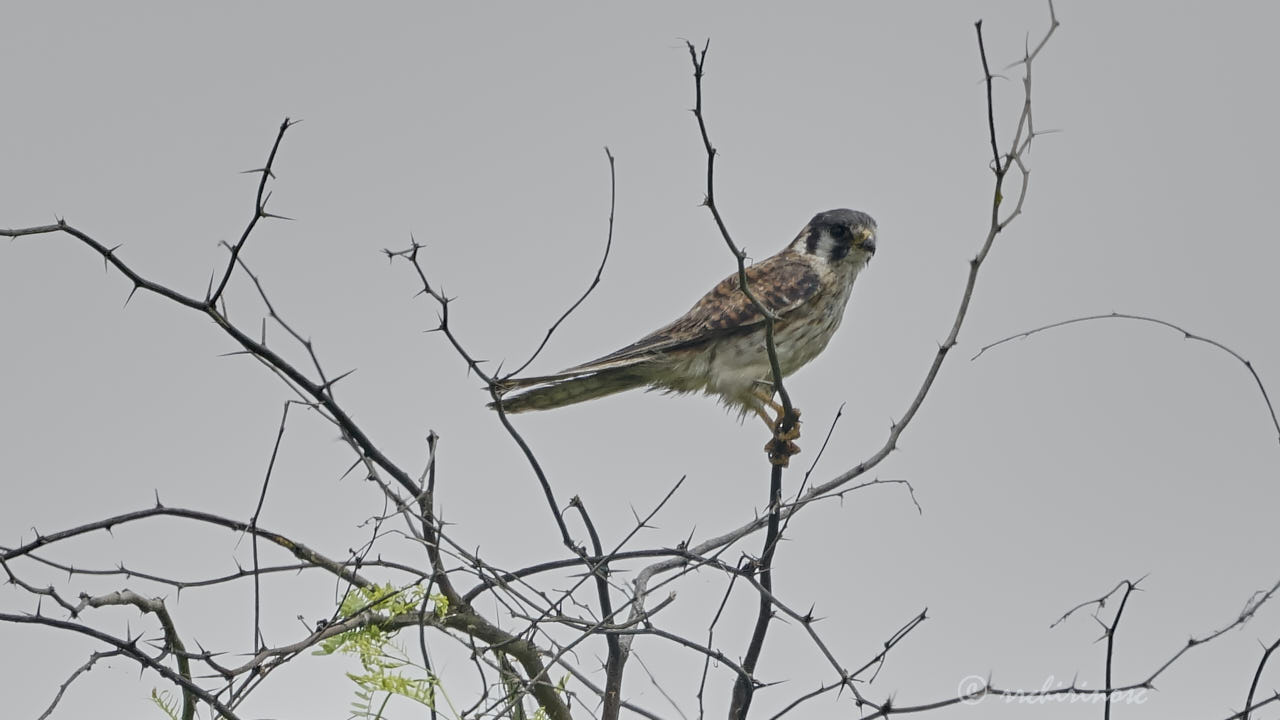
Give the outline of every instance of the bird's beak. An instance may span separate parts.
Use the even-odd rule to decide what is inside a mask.
[[[876,234],[872,231],[864,231],[861,241],[856,244],[861,249],[874,256],[876,249]]]

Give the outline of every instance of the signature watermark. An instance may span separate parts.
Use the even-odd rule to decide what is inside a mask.
[[[1051,675],[1047,677],[1040,688],[1035,690],[1010,690],[992,691],[985,676],[971,675],[961,679],[957,689],[959,696],[965,704],[977,704],[987,699],[1008,704],[1047,704],[1052,703],[1097,704],[1105,702],[1108,694],[1103,690],[1091,689],[1086,681],[1060,681]],[[1144,704],[1148,698],[1148,688],[1133,688],[1111,691],[1110,696],[1112,704]]]

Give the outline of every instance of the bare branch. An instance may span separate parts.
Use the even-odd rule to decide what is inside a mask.
[[[281,125],[268,157],[266,165],[260,169],[249,171],[260,175],[255,201],[255,208],[252,216],[235,245],[230,248],[231,256],[216,288],[206,299],[206,305],[212,309],[221,297],[229,281],[239,255],[260,219],[267,217],[281,217],[266,213],[266,202],[269,197],[266,193],[266,186],[269,178],[274,178],[273,168],[276,156],[286,131],[297,123],[285,118]]]
[[[122,652],[118,651],[96,652],[91,655],[88,661],[76,669],[60,687],[49,707],[36,720],[47,720],[53,713],[71,684],[81,675],[91,670],[98,660],[109,657],[119,656]]]
[[[188,509],[158,506],[151,508],[120,514],[46,535],[39,535],[32,541],[14,548],[0,550],[0,561],[8,561],[28,555],[36,550],[67,539],[136,521],[156,517],[175,517],[184,518],[259,536],[289,551],[296,557],[316,567],[321,568],[342,579],[355,585],[366,586],[371,582],[344,565],[320,554],[303,544],[266,529],[206,512]]]
[[[604,150],[608,160],[610,172],[610,207],[608,221],[608,229],[604,251],[599,265],[593,278],[584,292],[548,329],[543,339],[528,359],[505,377],[515,376],[522,372],[538,357],[547,345],[554,333],[565,320],[581,305],[600,283],[604,269],[608,259],[612,245],[616,202],[616,182],[615,159],[607,146]]]
[[[1169,328],[1183,335],[1184,339],[1205,343],[1225,352],[1241,363],[1251,375],[1265,403],[1278,439],[1280,441],[1280,423],[1266,387],[1250,361],[1228,346],[1214,339],[1193,333],[1174,323],[1157,318],[1125,313],[1114,312],[1110,313],[1073,318],[1048,324],[1009,336],[982,347],[970,360],[976,360],[989,350],[1014,340],[1023,339],[1042,332],[1073,324],[1108,319],[1124,319],[1154,324]]]
[[[1270,657],[1280,646],[1280,639],[1278,639],[1270,645],[1266,647],[1256,669],[1247,694],[1243,714],[1244,720],[1248,720],[1249,716],[1253,709],[1264,703],[1255,706],[1254,701],[1255,694],[1263,671],[1267,664]],[[1280,695],[1273,694],[1272,699],[1274,699]]]

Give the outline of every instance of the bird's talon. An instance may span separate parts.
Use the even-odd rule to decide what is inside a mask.
[[[800,438],[800,428],[798,422],[788,430],[782,431],[780,427],[775,428],[775,437],[784,442],[791,441]]]
[[[788,467],[790,457],[800,452],[799,446],[789,440],[779,438],[775,437],[766,444],[764,448],[768,456],[771,463],[776,466],[784,467]]]
[[[774,426],[774,437],[782,441],[787,442],[800,438],[800,419],[801,411],[797,408],[792,408],[792,414],[793,422],[790,428],[785,430],[782,429],[786,416],[781,414]]]

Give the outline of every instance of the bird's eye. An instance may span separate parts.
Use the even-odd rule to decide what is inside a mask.
[[[833,238],[839,240],[843,240],[848,236],[849,232],[847,228],[843,226],[835,226],[831,228],[830,232]]]

